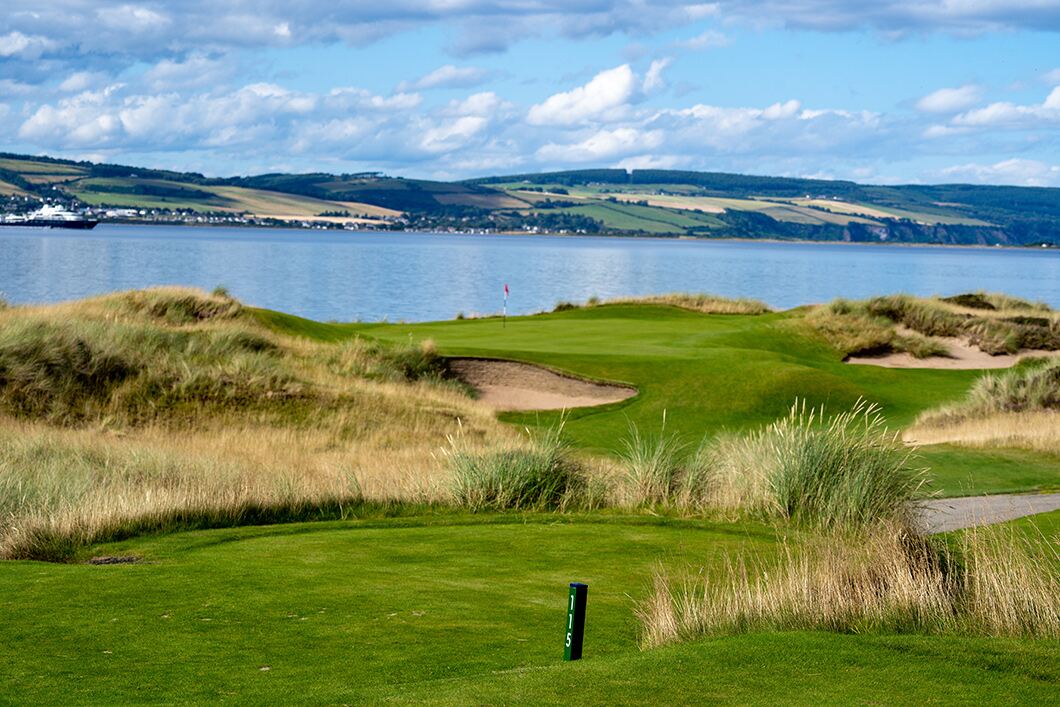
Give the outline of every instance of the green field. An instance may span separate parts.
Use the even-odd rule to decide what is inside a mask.
[[[541,211],[544,213],[567,213],[590,217],[603,223],[607,228],[630,231],[641,231],[653,234],[683,234],[689,229],[710,229],[721,225],[717,219],[709,214],[692,211],[685,211],[633,204],[602,201],[595,201],[588,204]]]
[[[363,203],[328,201],[305,196],[231,186],[198,185],[162,180],[122,178],[89,178],[66,185],[66,189],[88,204],[153,209],[183,209],[202,212],[223,211],[286,219],[313,218],[324,212],[347,212],[354,216],[374,217],[399,215],[399,212]],[[129,193],[113,189],[133,191],[146,188],[174,192],[172,196],[162,193]]]

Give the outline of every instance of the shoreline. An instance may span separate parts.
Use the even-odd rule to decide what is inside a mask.
[[[100,221],[98,226],[169,228],[205,228],[271,231],[285,231],[303,233],[321,232],[357,235],[376,234],[405,234],[451,236],[497,237],[534,237],[564,239],[595,239],[700,243],[718,243],[800,245],[866,246],[893,248],[934,248],[1019,251],[1023,252],[1060,251],[1060,245],[1040,244],[1033,245],[924,243],[903,242],[822,240],[737,237],[708,237],[625,234],[620,232],[591,234],[585,233],[537,233],[522,231],[501,231],[491,232],[469,231],[448,231],[405,229],[398,230],[382,229],[309,228],[287,225],[274,225],[223,223],[146,222],[134,221]],[[12,226],[16,233],[28,231],[54,233],[64,233],[66,229]],[[71,229],[70,235],[90,235],[94,230],[86,232]]]

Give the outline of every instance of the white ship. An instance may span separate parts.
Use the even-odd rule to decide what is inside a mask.
[[[59,206],[46,205],[36,211],[26,214],[20,214],[0,216],[0,226],[42,227],[47,228],[92,229],[97,225],[98,221],[85,218],[83,214],[67,210]]]

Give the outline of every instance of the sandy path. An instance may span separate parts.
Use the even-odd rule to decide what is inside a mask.
[[[450,369],[455,376],[476,390],[482,403],[496,410],[553,410],[592,406],[621,401],[636,395],[636,390],[628,387],[594,382],[562,375],[542,367],[519,362],[483,359],[458,359],[450,359]]]
[[[923,529],[930,534],[1003,522],[1031,515],[1060,509],[1060,493],[1044,494],[997,495],[938,499],[932,499],[918,503],[918,516]]]
[[[907,353],[895,353],[878,356],[851,356],[845,361],[851,364],[880,366],[890,368],[924,368],[964,370],[993,369],[1010,368],[1020,360],[1031,357],[1060,356],[1060,351],[1028,350],[1013,354],[992,355],[984,352],[961,339],[952,337],[931,337],[946,346],[949,352],[949,357],[932,357],[924,359],[918,359]],[[915,333],[899,326],[899,333],[905,335]]]

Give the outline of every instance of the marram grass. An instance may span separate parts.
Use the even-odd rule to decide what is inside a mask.
[[[924,471],[916,466],[914,453],[903,445],[898,435],[888,429],[878,407],[860,401],[851,410],[828,416],[823,409],[811,409],[796,403],[787,416],[762,429],[744,434],[725,434],[706,439],[691,453],[663,429],[658,435],[645,435],[633,426],[618,461],[625,474],[625,494],[631,505],[660,505],[691,513],[716,511],[767,517],[819,528],[860,528],[882,522],[910,522],[910,505],[924,482]]]
[[[803,540],[799,548],[788,547],[778,562],[751,555],[730,560],[722,574],[677,580],[657,571],[649,595],[637,606],[642,647],[650,648],[707,635],[763,631],[818,630],[851,633],[954,633],[978,635],[1060,638],[1060,587],[1056,548],[1049,541],[1029,539],[998,529],[965,531],[951,548],[937,539],[925,539],[895,526],[883,525],[861,535],[832,534]]]

